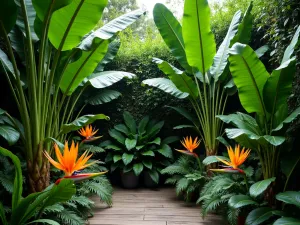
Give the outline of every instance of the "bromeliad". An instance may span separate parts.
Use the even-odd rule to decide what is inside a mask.
[[[223,169],[211,169],[211,171],[219,172],[236,173],[240,173],[244,174],[244,171],[240,169],[239,170],[239,166],[243,164],[249,155],[251,150],[243,148],[244,149],[240,150],[240,145],[236,145],[234,151],[233,148],[231,146],[226,148],[228,152],[229,158],[231,160],[223,160],[216,156],[217,159],[221,162],[228,166],[227,168]]]
[[[180,150],[176,149],[176,151],[189,155],[191,155],[198,158],[198,155],[193,151],[199,146],[201,141],[199,140],[198,142],[198,138],[197,136],[193,142],[193,140],[191,136],[190,137],[186,137],[182,140],[181,141],[182,145],[187,149],[185,150]]]
[[[82,136],[86,138],[82,141],[86,142],[89,141],[93,141],[102,137],[102,136],[95,137],[94,135],[98,132],[98,128],[97,130],[92,127],[91,125],[88,125],[84,128],[82,128],[77,132]]]
[[[97,176],[98,176],[103,174],[107,172],[92,173],[88,173],[82,174],[76,172],[90,166],[98,162],[99,161],[94,161],[90,163],[87,164],[88,160],[92,157],[93,153],[89,155],[89,151],[86,151],[81,155],[79,159],[77,159],[78,155],[78,143],[76,144],[72,141],[71,147],[69,149],[68,144],[68,142],[65,142],[64,150],[63,155],[61,152],[57,144],[54,145],[54,147],[56,155],[58,162],[53,159],[49,154],[48,152],[44,151],[44,154],[51,164],[58,169],[64,171],[65,175],[64,177],[56,181],[56,185],[57,184],[63,179],[71,179],[75,182],[84,180]]]

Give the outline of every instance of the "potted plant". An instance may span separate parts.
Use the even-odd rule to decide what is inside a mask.
[[[132,188],[137,187],[139,175],[144,171],[145,185],[151,187],[159,183],[159,178],[160,172],[165,166],[169,165],[169,160],[173,158],[173,154],[169,144],[179,139],[176,137],[169,137],[163,140],[158,135],[164,124],[163,120],[159,122],[152,120],[147,116],[140,121],[138,125],[132,115],[128,112],[124,112],[123,116],[124,120],[124,124],[119,124],[109,131],[109,134],[112,139],[104,142],[100,145],[109,151],[106,158],[107,163],[111,164],[111,173],[117,169],[121,170],[122,181],[124,188]]]

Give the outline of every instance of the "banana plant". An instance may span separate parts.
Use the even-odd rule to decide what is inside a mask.
[[[22,129],[22,125],[20,123],[17,119],[13,118],[5,111],[0,108],[0,136],[1,136],[7,141],[9,145],[13,145],[14,144],[18,141],[20,137],[20,133],[13,127],[18,126]]]
[[[45,143],[46,138],[53,137],[62,141],[65,135],[64,124],[70,123],[75,116],[74,112],[75,105],[86,88],[91,85],[97,88],[101,88],[105,85],[113,83],[125,77],[133,78],[133,74],[117,71],[97,72],[98,63],[104,60],[110,43],[118,33],[137,20],[144,12],[140,10],[133,11],[113,20],[97,30],[92,30],[101,18],[104,9],[107,4],[107,0],[47,0],[43,1],[35,0],[7,0],[0,8],[0,36],[4,39],[5,50],[0,50],[0,66],[2,66],[16,104],[20,113],[20,118],[24,128],[24,133],[20,132],[23,141],[28,168],[29,188],[31,192],[42,191],[49,183],[49,165],[43,156],[42,152],[44,148],[50,150],[50,145]],[[86,125],[97,119],[107,119],[105,115],[98,114],[76,119],[72,124]]]
[[[229,27],[226,37],[217,51],[214,37],[210,27],[210,9],[207,0],[185,0],[183,21],[182,26],[168,8],[161,4],[156,4],[153,13],[155,23],[162,37],[174,56],[180,64],[183,70],[177,68],[167,62],[155,58],[154,61],[168,78],[157,78],[144,80],[142,85],[147,85],[151,87],[155,87],[178,98],[183,99],[187,98],[191,103],[194,109],[196,118],[188,114],[185,110],[176,108],[177,111],[192,122],[204,142],[206,150],[206,155],[216,155],[219,143],[217,138],[223,133],[223,123],[214,116],[224,113],[228,97],[229,91],[232,87],[231,77],[228,68],[229,49],[235,42],[249,43],[253,19],[251,13],[252,3],[243,17],[241,11],[236,12]],[[182,128],[191,127],[191,125],[183,125],[176,128]]]
[[[237,43],[230,49],[230,70],[239,93],[239,97],[242,105],[247,113],[255,113],[255,118],[249,115],[242,113],[238,113],[225,116],[218,116],[219,119],[226,123],[234,125],[236,128],[229,128],[225,130],[226,134],[229,139],[233,139],[242,145],[256,151],[259,157],[263,172],[264,179],[272,178],[277,176],[279,171],[280,165],[281,154],[286,155],[288,151],[283,151],[282,145],[286,140],[285,135],[289,124],[296,119],[300,112],[300,107],[290,114],[288,114],[288,99],[292,90],[292,84],[296,69],[296,59],[293,55],[294,50],[298,42],[300,31],[300,26],[299,26],[290,44],[287,48],[285,52],[280,66],[273,71],[270,75],[252,48],[245,44]],[[295,154],[296,158],[293,163],[297,164],[299,160],[299,154]],[[289,174],[286,178],[289,179]],[[294,169],[295,167],[289,169]]]
[[[17,156],[16,156],[6,149],[0,147],[0,154],[11,159],[15,167],[15,177],[13,186],[12,203],[12,209],[10,219],[6,217],[4,207],[0,201],[0,218],[1,224],[6,225],[14,225],[38,223],[43,223],[55,225],[58,225],[58,223],[52,220],[48,219],[42,219],[40,218],[43,212],[46,207],[51,206],[57,203],[62,203],[68,201],[76,193],[76,189],[74,184],[72,180],[66,179],[59,183],[58,185],[54,184],[50,186],[42,192],[38,192],[30,194],[25,198],[22,197],[23,185],[22,173],[20,161]]]

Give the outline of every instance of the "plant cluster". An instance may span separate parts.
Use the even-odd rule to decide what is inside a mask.
[[[100,145],[109,151],[106,158],[106,162],[111,164],[111,171],[114,171],[119,168],[123,173],[127,173],[133,171],[136,176],[139,176],[143,171],[147,171],[154,182],[159,184],[159,175],[162,169],[170,164],[170,162],[173,158],[172,150],[169,145],[171,143],[179,139],[176,137],[169,137],[162,140],[158,135],[164,125],[164,121],[156,122],[155,120],[151,120],[148,116],[145,117],[137,124],[132,115],[128,112],[124,112],[123,116],[124,120],[124,124],[115,125],[113,129],[109,130],[109,135],[114,140],[104,142]]]

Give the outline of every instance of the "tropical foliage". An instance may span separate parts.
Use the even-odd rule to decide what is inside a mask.
[[[100,72],[96,69],[99,63],[106,63],[108,57],[107,55],[110,43],[117,33],[121,31],[138,19],[144,12],[140,10],[136,10],[116,19],[96,30],[92,30],[100,19],[107,2],[106,0],[77,2],[73,1],[61,1],[57,3],[49,1],[45,2],[20,0],[16,1],[10,0],[1,7],[0,28],[0,34],[6,46],[6,51],[0,50],[0,60],[16,104],[20,113],[21,121],[24,127],[24,132],[20,132],[24,147],[28,167],[29,185],[32,192],[43,190],[49,183],[47,161],[43,158],[42,149],[51,147],[45,143],[45,139],[51,137],[65,139],[66,130],[64,124],[72,121],[75,105],[86,88],[91,85],[96,88],[105,88],[125,77],[132,78],[134,75],[128,73],[115,71]],[[84,119],[77,121],[82,126],[90,123],[97,119],[107,119],[104,115],[90,115]],[[18,63],[14,52],[15,50],[22,63]]]
[[[137,177],[142,173],[143,169],[148,172],[154,182],[158,183],[160,171],[166,166],[170,165],[170,160],[173,159],[173,155],[171,147],[168,145],[179,139],[175,136],[161,139],[158,135],[164,124],[164,121],[156,122],[155,120],[151,120],[148,116],[145,117],[137,124],[132,115],[128,111],[123,113],[124,124],[115,125],[113,129],[109,130],[109,135],[114,140],[107,140],[100,145],[109,151],[106,158],[106,162],[111,164],[111,171],[114,171],[119,168],[123,173],[134,172]]]
[[[207,155],[216,155],[219,144],[218,137],[222,135],[223,129],[223,125],[215,116],[224,112],[228,96],[227,90],[233,87],[228,67],[229,48],[236,42],[248,43],[250,39],[250,35],[252,27],[252,17],[251,13],[252,6],[251,4],[243,17],[241,11],[236,12],[233,18],[227,34],[224,40],[217,51],[213,33],[210,28],[210,9],[206,0],[193,1],[191,0],[186,0],[184,6],[184,13],[182,26],[179,22],[171,12],[171,11],[161,4],[156,4],[153,14],[156,25],[165,42],[170,49],[173,55],[178,61],[183,70],[177,68],[165,61],[155,58],[154,61],[165,74],[169,78],[156,78],[143,81],[143,84],[160,89],[180,99],[188,98],[193,106],[196,115],[196,119],[187,115],[185,117],[191,121],[201,137],[205,145]]]

